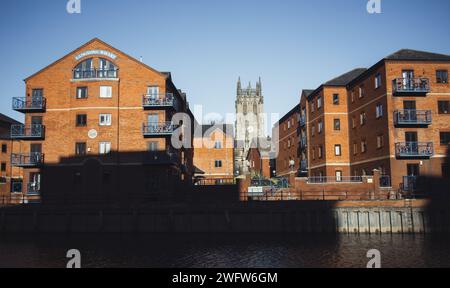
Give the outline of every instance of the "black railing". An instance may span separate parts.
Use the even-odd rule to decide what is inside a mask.
[[[118,78],[118,70],[116,69],[90,69],[86,70],[74,70],[73,73],[73,78],[76,79],[97,79],[95,78],[102,79],[113,79]]]
[[[151,136],[168,135],[172,135],[174,132],[179,126],[174,124],[171,122],[166,122],[162,123],[144,123],[143,126],[143,135],[146,136]]]
[[[14,97],[13,100],[12,109],[16,111],[23,112],[31,111],[41,112],[45,110],[46,108],[46,98],[44,97]]]
[[[417,93],[421,94],[430,92],[430,82],[428,78],[398,78],[393,80],[393,93],[396,94],[404,94],[402,93],[411,94]]]
[[[144,108],[163,107],[170,107],[175,108],[176,101],[172,93],[165,93],[167,94],[157,95],[144,95],[143,98],[143,106]]]
[[[35,152],[34,153],[26,154],[14,154],[14,152],[11,156],[11,165],[17,167],[33,167],[38,166],[44,163],[44,154]]]
[[[361,176],[316,176],[312,177],[308,177],[308,183],[311,184],[319,184],[340,183],[363,183],[363,177]]]
[[[11,138],[16,139],[41,139],[45,138],[45,126],[43,125],[38,124],[34,124],[30,126],[20,125],[12,125],[11,128]]]
[[[432,157],[434,154],[434,147],[432,142],[406,142],[402,143],[396,143],[396,156],[399,157]]]
[[[299,126],[304,127],[306,124],[306,118],[305,116],[301,116],[299,120]]]
[[[399,110],[394,112],[394,124],[397,125],[428,125],[432,124],[432,114],[431,110],[423,110],[408,109],[404,110]]]

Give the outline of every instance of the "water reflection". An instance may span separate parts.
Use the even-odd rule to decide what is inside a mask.
[[[365,267],[368,260],[365,255],[369,249],[379,249],[382,254],[382,267],[450,267],[450,246],[449,238],[435,235],[381,235],[343,235],[339,236],[323,235],[256,235],[206,235],[184,236],[177,235],[139,236],[110,235],[104,236],[89,235],[79,236],[37,236],[3,237],[0,241],[0,267],[65,267],[66,262],[65,255],[68,249],[75,248],[82,252],[82,267],[152,267],[197,268],[201,267],[218,268],[290,268],[313,267],[323,268],[332,267]]]

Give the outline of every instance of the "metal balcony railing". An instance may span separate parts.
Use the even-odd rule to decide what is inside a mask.
[[[19,112],[41,112],[45,111],[46,107],[46,98],[44,97],[13,97],[12,109]]]
[[[417,177],[415,176],[404,176],[403,179],[403,183],[401,184],[401,188],[403,191],[412,192],[416,191],[417,189]]]
[[[433,156],[434,154],[434,150],[433,143],[431,142],[405,142],[403,143],[396,143],[396,156],[401,158],[405,157],[409,158],[412,157],[428,158]]]
[[[428,78],[398,78],[393,80],[393,95],[410,94],[425,94],[430,92],[430,82]]]
[[[162,123],[144,123],[143,126],[143,135],[146,136],[169,136],[173,134],[174,132],[178,127],[178,125],[175,125],[171,122],[166,122]]]
[[[76,79],[113,79],[118,78],[118,70],[116,69],[89,69],[87,70],[74,70],[73,73],[73,78]]]
[[[34,153],[26,154],[12,154],[11,157],[11,165],[17,167],[35,167],[40,165],[44,163],[44,154],[42,153],[32,152]]]
[[[29,196],[39,196],[40,194],[40,183],[36,182],[31,182],[33,183],[28,183],[27,188],[26,194]]]
[[[335,176],[316,176],[312,177],[308,177],[308,183],[313,184],[321,184],[340,183],[362,183],[363,181],[363,177],[361,176],[343,176],[339,177]]]
[[[300,127],[304,127],[306,124],[306,118],[305,116],[301,116],[299,120],[299,125]]]
[[[300,163],[300,170],[303,171],[307,171],[308,169],[308,165],[307,160],[301,160]]]
[[[12,125],[11,128],[11,138],[16,139],[20,139],[24,140],[29,139],[44,139],[45,137],[45,126],[43,125],[38,124],[34,124],[30,126],[20,125]]]
[[[143,98],[143,107],[146,108],[161,108],[165,107],[172,108],[176,108],[176,101],[172,93],[165,93],[167,94],[157,95],[144,95]]]
[[[432,123],[432,114],[431,110],[421,110],[407,109],[405,110],[399,110],[394,112],[394,124],[398,126],[399,125],[431,125]]]
[[[303,149],[307,147],[307,141],[306,137],[300,137],[300,143],[299,141],[300,147],[301,148]]]

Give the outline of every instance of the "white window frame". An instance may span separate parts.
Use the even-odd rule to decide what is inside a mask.
[[[342,151],[341,146],[340,144],[336,144],[335,147],[335,156],[342,156]]]
[[[375,89],[377,89],[381,87],[382,78],[381,73],[377,73],[379,74],[376,74],[375,79]]]
[[[104,113],[100,114],[99,115],[99,126],[111,126],[112,124],[112,114]],[[102,118],[104,118],[104,121],[102,121]]]
[[[99,97],[105,99],[113,98],[112,97],[112,86],[100,86]]]
[[[383,116],[383,105],[381,104],[377,104],[376,107],[376,116],[377,120],[378,118],[382,118]]]
[[[320,95],[317,100],[317,108],[318,110],[321,109],[322,105],[322,98]]]
[[[99,145],[99,155],[106,155],[111,153],[111,142],[100,142]]]
[[[323,129],[323,121],[319,121],[318,124],[318,132],[319,134],[322,133]]]

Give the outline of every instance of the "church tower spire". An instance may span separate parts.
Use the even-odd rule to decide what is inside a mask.
[[[237,94],[238,96],[242,94],[242,90],[241,81],[240,77],[238,78],[237,87]]]

